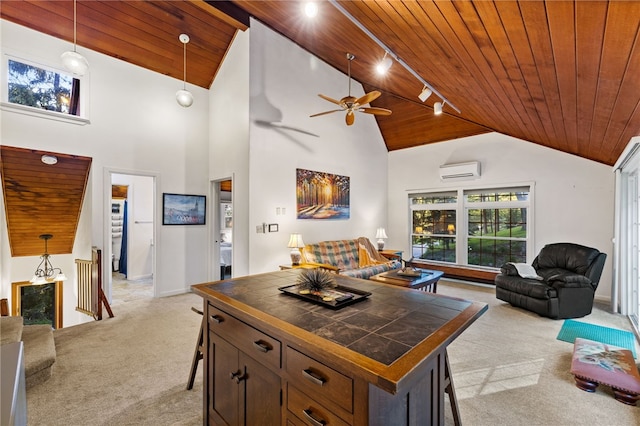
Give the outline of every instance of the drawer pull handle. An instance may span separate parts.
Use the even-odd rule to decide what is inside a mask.
[[[325,382],[326,384],[326,379],[319,375],[319,374],[315,373],[309,369],[303,369],[302,372],[303,376],[312,382],[320,386],[323,386]]]
[[[247,375],[242,373],[241,371],[237,371],[230,374],[230,378],[236,382],[238,384],[247,378]]]
[[[311,423],[316,426],[322,426],[326,425],[326,423],[323,419],[319,419],[313,416],[313,412],[309,409],[304,409],[303,411],[304,415],[308,418]]]
[[[224,322],[224,318],[216,314],[210,316],[211,320],[219,324],[220,323]]]
[[[261,340],[259,340],[254,342],[253,341],[254,347],[255,347],[260,351],[265,353],[273,349],[272,348],[268,343]]]

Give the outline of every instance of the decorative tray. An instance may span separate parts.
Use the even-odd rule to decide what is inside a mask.
[[[317,294],[310,293],[308,294],[302,294],[298,289],[299,286],[297,284],[277,288],[285,294],[292,296],[333,309],[339,309],[366,299],[372,293],[339,285],[333,288],[324,290]]]
[[[422,278],[424,274],[429,272],[417,269],[416,268],[415,272],[406,272],[402,273],[401,270],[392,270],[379,275],[386,278],[398,279],[412,281],[418,278]]]

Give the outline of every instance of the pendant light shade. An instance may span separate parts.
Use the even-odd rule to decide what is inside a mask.
[[[183,43],[183,89],[176,91],[176,99],[179,105],[185,107],[190,107],[193,103],[193,96],[186,88],[186,46],[190,40],[189,36],[185,34],[181,34],[179,37],[180,42]]]
[[[62,62],[66,69],[77,75],[82,76],[87,72],[89,65],[87,60],[81,55],[75,51],[67,51],[62,54],[61,57]]]
[[[179,104],[184,107],[190,107],[193,103],[193,95],[189,91],[185,89],[181,89],[176,92],[176,99],[178,103]]]
[[[74,0],[74,10],[73,23],[74,27],[73,29],[74,33],[73,40],[73,51],[66,51],[61,56],[61,60],[65,68],[74,74],[82,77],[87,71],[89,67],[88,61],[80,54],[76,51],[77,45],[76,41],[77,37],[77,7],[76,0]]]

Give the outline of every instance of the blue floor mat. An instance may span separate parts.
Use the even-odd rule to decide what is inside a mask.
[[[582,322],[568,319],[564,323],[557,337],[558,340],[565,341],[570,343],[574,342],[575,338],[582,338],[624,348],[632,351],[634,358],[636,358],[635,343],[635,338],[634,334],[628,331],[600,326]]]

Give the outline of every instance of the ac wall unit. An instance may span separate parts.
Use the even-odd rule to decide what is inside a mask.
[[[444,164],[439,167],[439,176],[442,181],[453,180],[462,180],[477,179],[481,173],[480,162],[476,161],[471,162],[450,164]]]

